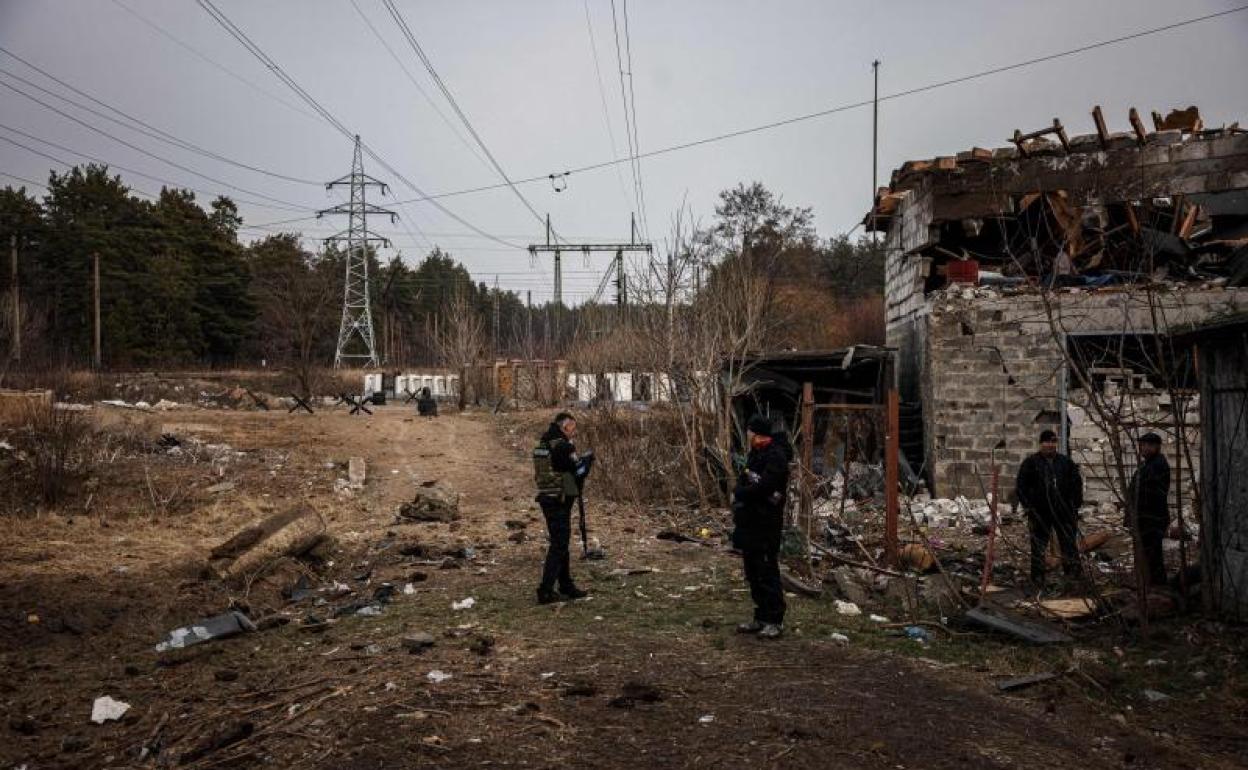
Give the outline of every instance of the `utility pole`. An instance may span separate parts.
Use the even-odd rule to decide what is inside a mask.
[[[10,240],[11,268],[11,301],[12,305],[11,356],[16,363],[21,361],[21,322],[18,262],[17,235],[12,234]]]
[[[326,244],[346,242],[344,294],[343,308],[335,355],[335,368],[341,367],[345,359],[360,359],[369,367],[375,368],[379,365],[371,313],[368,274],[369,265],[368,247],[371,242],[390,246],[389,239],[371,233],[367,228],[367,214],[389,216],[392,224],[398,216],[393,211],[368,204],[366,200],[366,187],[379,186],[382,195],[386,195],[387,185],[364,173],[360,137],[356,135],[351,173],[326,184],[327,191],[336,186],[350,186],[350,198],[348,203],[317,212],[318,219],[327,214],[348,215],[348,229],[325,239]],[[349,352],[348,348],[357,335],[363,345],[363,352]]]
[[[498,358],[498,346],[500,319],[500,313],[499,290],[498,276],[496,273],[494,284],[493,309],[493,326],[492,345],[495,358]]]
[[[532,308],[532,291],[527,289],[526,304],[526,330],[525,353],[527,358],[536,358],[534,347],[533,329]]]
[[[98,372],[102,367],[101,332],[100,287],[100,273],[99,268],[100,262],[99,253],[95,251],[92,255],[93,265],[93,307],[94,325],[93,366]]]
[[[873,130],[872,183],[871,197],[872,205],[871,225],[873,245],[878,241],[878,235],[876,228],[876,197],[878,189],[878,105],[879,101],[878,88],[878,80],[880,60],[873,60],[872,67],[874,84],[873,107]]]
[[[612,271],[615,275],[617,290],[617,304],[622,307],[627,304],[627,281],[623,255],[626,252],[644,253],[652,257],[653,245],[647,242],[638,242],[636,238],[637,233],[635,219],[632,223],[629,242],[615,244],[589,243],[583,244],[561,243],[551,243],[550,236],[551,230],[549,214],[547,220],[547,240],[545,244],[530,244],[528,249],[532,257],[536,258],[539,253],[553,253],[555,274],[555,292],[554,301],[556,312],[562,305],[562,284],[561,255],[563,251],[580,251],[587,257],[592,252],[614,253]],[[610,273],[603,277],[605,282]]]

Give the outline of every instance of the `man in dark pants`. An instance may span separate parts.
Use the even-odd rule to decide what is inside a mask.
[[[571,576],[569,546],[571,534],[571,510],[581,490],[585,468],[578,456],[573,442],[576,432],[576,420],[565,412],[558,414],[540,439],[533,452],[537,498],[547,524],[549,540],[541,581],[537,590],[537,601],[542,604],[585,597],[588,593],[576,587]]]
[[[1051,537],[1055,532],[1062,556],[1063,572],[1068,578],[1078,576],[1080,568],[1077,534],[1078,511],[1083,501],[1083,482],[1077,466],[1072,460],[1057,452],[1058,438],[1052,430],[1044,430],[1040,436],[1040,450],[1024,460],[1020,467],[1016,482],[1016,499],[1026,512],[1030,534],[1030,575],[1033,585],[1038,589],[1044,586],[1046,567],[1046,555]]]
[[[1162,545],[1162,541],[1169,525],[1169,506],[1170,468],[1167,460],[1161,453],[1161,439],[1159,435],[1149,432],[1138,439],[1138,452],[1141,461],[1127,489],[1127,526],[1136,529],[1140,539],[1150,583],[1154,585],[1165,585],[1167,581]]]
[[[737,627],[739,632],[756,634],[762,638],[775,639],[781,636],[785,605],[779,569],[779,553],[788,480],[790,455],[786,444],[774,438],[770,421],[762,415],[754,415],[747,424],[748,458],[734,490],[733,509],[734,522],[733,545],[742,552],[745,575],[755,607],[753,620]]]

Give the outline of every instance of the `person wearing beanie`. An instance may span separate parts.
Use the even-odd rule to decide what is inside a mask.
[[[755,606],[753,619],[739,626],[738,631],[769,639],[779,638],[782,634],[785,605],[779,569],[779,553],[789,475],[790,456],[783,438],[775,435],[771,421],[761,414],[756,414],[747,421],[747,441],[749,450],[745,466],[738,478],[733,495],[733,509],[734,529],[731,543],[742,553],[745,576]]]
[[[1169,505],[1170,471],[1169,463],[1161,451],[1162,439],[1157,433],[1149,432],[1140,437],[1137,444],[1140,462],[1128,487],[1126,499],[1126,526],[1138,532],[1145,563],[1136,567],[1148,569],[1149,582],[1154,585],[1165,585],[1167,581],[1162,542],[1169,525]]]
[[[1039,436],[1039,451],[1026,458],[1019,468],[1015,488],[1016,504],[1022,506],[1026,514],[1030,533],[1030,576],[1033,588],[1043,589],[1046,570],[1046,555],[1051,538],[1056,533],[1064,574],[1070,579],[1080,574],[1080,559],[1078,547],[1078,513],[1083,501],[1083,482],[1077,465],[1068,457],[1058,452],[1058,436],[1051,430],[1044,430]]]

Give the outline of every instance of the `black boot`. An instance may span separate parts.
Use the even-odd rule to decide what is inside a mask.
[[[539,605],[542,605],[554,603],[562,601],[562,597],[551,589],[541,588],[537,588],[537,601]]]
[[[575,585],[567,588],[561,588],[559,593],[570,600],[574,600],[583,598],[589,596],[589,592],[578,588]]]

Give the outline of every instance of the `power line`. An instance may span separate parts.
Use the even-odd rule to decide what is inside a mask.
[[[402,60],[359,6],[357,0],[351,0],[352,5],[357,13],[367,26],[374,36],[383,46],[403,72],[407,78],[453,134],[473,155],[483,165],[488,169],[489,165],[485,158],[481,156],[480,151],[468,141],[408,69]]]
[[[76,165],[73,164],[0,134],[0,140],[13,145],[65,167],[72,168]],[[127,188],[134,191],[143,196],[154,200],[158,200],[158,196],[140,189],[134,186],[126,185]]]
[[[24,177],[5,172],[0,172],[0,176],[4,176],[24,183],[30,185],[41,188],[46,190],[49,189],[45,184],[33,181]]]
[[[0,85],[32,101],[61,116],[146,156],[193,175],[230,189],[256,197],[299,209],[306,209],[307,207],[240,187],[200,172],[169,159],[146,150],[130,142],[89,123],[42,100],[1,79]]]
[[[634,195],[634,210],[639,211],[641,206],[640,189],[640,181],[637,168],[637,158],[638,150],[633,141],[633,135],[631,129],[630,110],[624,82],[624,62],[621,50],[615,0],[611,0],[613,31],[617,62],[617,72],[619,80],[629,155],[630,169],[633,181]]]
[[[384,4],[402,33],[456,114],[491,164],[513,193],[539,222],[545,224],[544,218],[513,183],[470,121],[420,45],[417,39],[392,0],[382,0]]]
[[[612,125],[596,44],[588,0],[583,0],[589,42],[596,75],[596,83],[600,97],[604,121],[606,127],[613,159],[618,159],[619,155]],[[617,181],[620,185],[620,190],[626,201],[629,199],[625,186],[623,176],[617,164],[615,168]]]
[[[6,69],[0,69],[12,78],[92,114],[157,140],[231,165],[285,181],[320,186],[318,181],[291,176],[259,167],[224,156],[178,137],[103,101],[81,90],[1,46],[0,51],[65,88],[143,128],[137,128],[38,85]]]
[[[890,101],[1019,69],[1079,54],[1248,10],[1248,4],[1230,9],[1161,26],[1010,64],[881,96],[878,101]],[[574,174],[597,170],[636,160],[664,155],[820,118],[873,105],[871,98],[729,132],[718,134],[633,155],[568,169],[559,173]],[[405,203],[441,199],[489,191],[501,188],[505,184],[493,184],[440,193],[424,198],[408,199]],[[548,181],[549,174],[541,174],[514,180],[517,185]]]
[[[628,0],[622,0],[622,6],[625,34],[625,47],[628,70],[629,99],[631,110],[631,119],[632,141],[635,152],[640,153],[640,147],[637,123],[637,115],[634,83],[633,64],[631,54],[631,38],[628,13]],[[640,209],[639,213],[642,223],[642,228],[645,238],[649,239],[648,220],[645,198],[644,184],[640,160],[636,158],[635,165],[638,188],[640,199]]]
[[[258,93],[310,119],[316,120],[316,116],[260,86],[251,80],[237,73],[213,59],[179,38],[161,26],[145,17],[119,0],[112,0],[112,2],[164,37],[208,64],[247,86]]]
[[[151,180],[171,189],[186,189],[210,197],[220,195],[214,192],[182,185],[130,168],[109,161],[42,138],[0,122],[0,128],[26,138],[85,159],[91,162],[103,165],[123,171],[129,174]],[[280,206],[233,196],[232,200],[249,205],[277,210],[296,211],[307,210],[303,207],[295,206]],[[55,160],[62,165],[69,166],[75,165],[40,153],[43,157]],[[30,150],[25,145],[18,145]]]
[[[355,134],[348,129],[290,76],[271,58],[209,0],[196,0],[199,4],[220,26],[272,72],[277,77],[345,137],[354,142]],[[519,246],[492,235],[461,217],[440,203],[431,199],[421,188],[392,166],[366,144],[362,143],[363,150],[372,159],[419,195],[418,200],[430,200],[436,209],[465,227],[505,246],[518,249]],[[406,201],[399,201],[395,204],[401,207]]]

